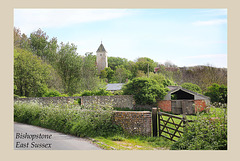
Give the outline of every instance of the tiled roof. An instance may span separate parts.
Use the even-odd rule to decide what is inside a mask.
[[[97,51],[98,52],[106,52],[106,51],[103,45],[101,44],[103,43],[101,43]]]
[[[111,84],[107,84],[106,88],[107,86],[107,89],[105,90],[112,91],[121,90],[123,85],[126,83],[113,83]]]

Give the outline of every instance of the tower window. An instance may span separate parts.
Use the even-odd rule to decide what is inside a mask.
[[[102,56],[102,54],[99,55]]]

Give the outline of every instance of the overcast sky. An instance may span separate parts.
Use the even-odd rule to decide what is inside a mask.
[[[227,9],[14,9],[14,26],[20,29],[24,33],[28,35],[40,28],[51,38],[57,36],[58,42],[73,43],[77,46],[79,55],[83,55],[87,52],[92,52],[96,53],[96,51],[102,41],[105,48],[110,56],[126,58],[133,61],[140,57],[148,57],[159,63],[163,63],[169,61],[180,67],[184,66],[203,65],[209,64],[216,67],[227,67]]]

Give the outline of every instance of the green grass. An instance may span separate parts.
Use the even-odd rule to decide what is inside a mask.
[[[102,143],[103,144],[98,143],[98,145],[105,149],[113,149],[113,148],[117,150],[168,150],[173,143],[173,142],[170,141],[164,138],[156,137],[150,137],[138,136],[120,135],[113,135],[115,136],[103,137],[94,137],[94,139]]]

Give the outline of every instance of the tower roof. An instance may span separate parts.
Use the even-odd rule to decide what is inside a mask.
[[[98,52],[106,52],[106,51],[102,43],[101,43],[97,51]]]

